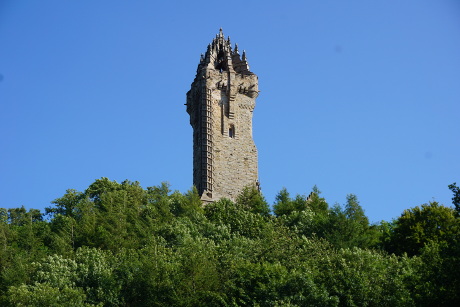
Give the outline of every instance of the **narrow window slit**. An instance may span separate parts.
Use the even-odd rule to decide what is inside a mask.
[[[233,125],[232,124],[229,128],[228,134],[230,138],[234,138],[235,134],[235,129]]]

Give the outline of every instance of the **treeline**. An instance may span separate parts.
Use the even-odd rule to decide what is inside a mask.
[[[345,205],[330,206],[315,187],[308,198],[301,195],[291,197],[286,189],[279,191],[272,211],[263,196],[253,188],[246,188],[234,202],[225,199],[203,206],[195,188],[184,194],[171,191],[166,183],[144,189],[136,182],[125,181],[121,183],[102,178],[90,185],[86,191],[69,190],[42,214],[39,210],[20,208],[0,209],[0,306],[292,306],[460,306],[460,192],[455,183],[449,186],[453,194],[453,208],[432,202],[406,210],[396,220],[371,225],[355,195],[348,195]]]

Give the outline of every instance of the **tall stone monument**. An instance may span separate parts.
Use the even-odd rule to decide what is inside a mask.
[[[258,77],[250,71],[244,50],[240,56],[237,44],[233,50],[229,38],[225,39],[221,28],[219,33],[208,46],[206,53],[201,55],[195,78],[187,95],[186,109],[190,117],[190,123],[193,128],[193,182],[204,202],[211,202],[224,197],[233,200],[237,197],[244,187],[249,185],[258,186],[258,157],[257,150],[252,137],[252,120],[255,100],[258,95]]]

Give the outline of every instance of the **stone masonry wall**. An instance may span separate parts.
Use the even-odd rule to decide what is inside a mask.
[[[253,140],[252,131],[252,122],[253,112],[255,105],[255,98],[251,98],[241,93],[237,93],[233,103],[233,118],[229,118],[225,115],[229,100],[224,90],[214,89],[212,93],[213,103],[213,119],[219,119],[214,121],[213,130],[213,139],[214,145],[213,152],[214,156],[213,173],[214,189],[213,198],[216,199],[223,197],[235,200],[244,187],[250,185],[256,185],[258,178],[258,156],[256,147]],[[245,83],[254,82],[255,75],[245,77],[237,74],[236,83]],[[226,83],[226,74],[220,73],[214,77],[220,79],[217,83]],[[233,127],[233,137],[229,136],[229,132]]]

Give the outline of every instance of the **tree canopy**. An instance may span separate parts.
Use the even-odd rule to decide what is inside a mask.
[[[405,210],[400,217],[392,221],[371,225],[356,195],[349,194],[344,204],[329,205],[315,186],[308,195],[291,196],[285,187],[280,191],[273,206],[273,213],[260,191],[253,187],[246,187],[235,201],[224,199],[203,206],[195,187],[184,193],[172,191],[167,183],[143,189],[138,182],[124,181],[120,183],[101,177],[83,191],[69,190],[42,213],[34,209],[16,208],[0,209],[0,306],[238,306],[242,305],[271,306],[457,306],[460,301],[460,270],[459,217],[455,209],[433,202]],[[457,209],[458,189],[454,183],[448,187],[454,193],[453,204]]]

